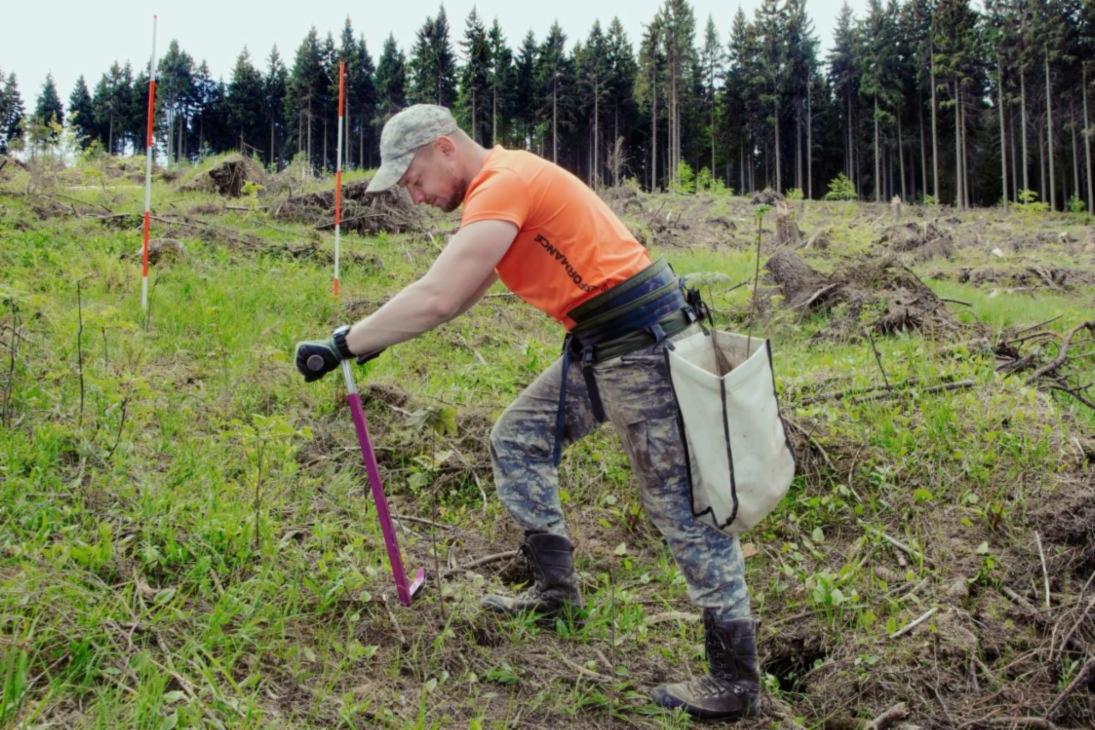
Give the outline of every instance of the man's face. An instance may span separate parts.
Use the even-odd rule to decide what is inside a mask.
[[[458,174],[455,156],[455,147],[448,138],[441,138],[418,149],[410,165],[398,183],[404,187],[415,204],[426,203],[447,212],[455,210],[463,201],[468,184]]]

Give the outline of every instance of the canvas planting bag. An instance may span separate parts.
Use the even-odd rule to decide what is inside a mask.
[[[788,443],[775,392],[769,341],[761,338],[711,330],[674,341],[666,353],[685,438],[691,479],[692,511],[698,519],[735,535],[755,526],[784,496],[794,475],[794,458]]]

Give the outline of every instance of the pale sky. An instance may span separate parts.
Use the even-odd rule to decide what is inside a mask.
[[[52,73],[65,106],[78,76],[84,75],[90,90],[114,60],[146,69],[152,47],[152,14],[159,14],[156,55],[160,57],[172,38],[198,62],[206,60],[214,77],[228,80],[238,54],[247,45],[253,63],[261,69],[275,43],[285,64],[291,67],[294,53],[310,27],[314,25],[322,38],[330,31],[337,39],[348,16],[357,36],[363,34],[375,64],[388,33],[393,33],[400,48],[408,55],[416,33],[427,16],[435,16],[441,4],[438,0],[398,0],[362,2],[268,0],[262,3],[200,0],[179,2],[135,1],[136,0],[9,2],[4,10],[4,31],[0,36],[0,73],[15,73],[27,113],[31,113],[48,73]],[[633,47],[637,47],[644,25],[652,19],[663,0],[553,0],[546,2],[511,0],[448,0],[444,3],[455,51],[470,11],[474,5],[487,26],[497,16],[510,47],[516,49],[530,28],[540,42],[556,19],[567,35],[567,47],[586,37],[595,19],[605,28],[615,15],[621,19]],[[692,0],[699,45],[708,15],[712,17],[725,47],[739,3],[750,19],[761,0]],[[821,42],[822,60],[830,47],[832,31],[842,0],[808,0],[808,11]],[[846,0],[857,17],[862,14],[867,0]]]

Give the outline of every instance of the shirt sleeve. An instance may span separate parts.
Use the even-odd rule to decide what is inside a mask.
[[[529,193],[526,185],[512,170],[498,169],[477,185],[464,202],[464,208],[461,221],[462,226],[485,220],[500,220],[512,223],[520,229],[524,226],[529,212]]]

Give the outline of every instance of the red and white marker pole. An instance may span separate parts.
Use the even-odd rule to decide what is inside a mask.
[[[152,52],[149,65],[149,85],[147,119],[145,188],[143,224],[141,304],[142,310],[147,311],[148,305],[149,240],[150,228],[151,177],[154,143],[154,128],[156,73],[156,56],[155,52],[157,15],[153,17],[153,33]]]
[[[336,159],[335,222],[334,226],[335,236],[334,261],[333,295],[338,298],[340,292],[340,238],[341,206],[342,190],[341,192],[342,173],[344,113],[345,93],[345,62],[340,60],[339,71],[339,90]]]

